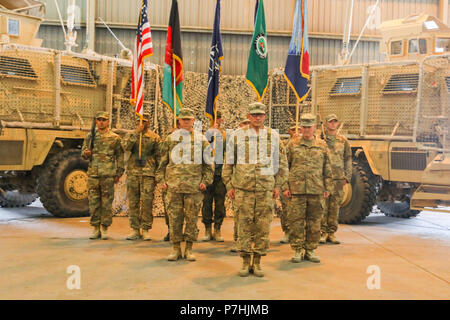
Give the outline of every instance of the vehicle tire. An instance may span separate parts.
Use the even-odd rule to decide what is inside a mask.
[[[375,203],[377,195],[377,181],[368,164],[364,159],[358,159],[353,162],[353,172],[351,180],[351,186],[352,196],[345,206],[341,207],[339,214],[339,222],[346,224],[353,224],[361,222],[364,219],[370,214]]]
[[[88,162],[82,158],[79,149],[70,149],[54,155],[46,161],[39,178],[38,187],[38,194],[42,203],[46,210],[56,217],[80,217],[89,215],[89,208],[87,194],[87,176]]]
[[[409,201],[394,202],[388,201],[379,201],[378,203],[377,201],[377,206],[380,210],[382,212],[387,216],[401,218],[408,218],[417,216],[420,212],[419,210],[411,210]]]
[[[38,196],[36,193],[22,192],[18,190],[9,190],[4,193],[5,194],[0,194],[0,206],[3,207],[9,208],[14,207],[23,207],[28,205],[32,203],[36,200]]]

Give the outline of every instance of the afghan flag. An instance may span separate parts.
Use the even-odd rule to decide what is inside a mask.
[[[267,88],[268,80],[268,56],[267,39],[265,19],[263,0],[259,0],[258,5],[254,30],[249,57],[246,77],[247,81],[255,91],[258,97],[258,101],[261,101]]]
[[[171,9],[168,29],[167,34],[163,79],[162,100],[164,104],[168,106],[172,111],[176,110],[176,115],[178,115],[180,110],[182,107],[182,83],[183,79],[182,74],[183,68],[181,44],[181,34],[179,18],[178,5],[177,0],[173,0]],[[176,102],[174,102],[174,94],[175,98]]]
[[[284,76],[290,86],[295,93],[300,102],[304,100],[307,97],[309,89],[307,84],[309,79],[309,54],[308,25],[308,0],[297,0],[293,27],[293,31],[284,73]]]
[[[218,0],[216,6],[215,16],[212,39],[211,47],[210,52],[210,56],[208,76],[208,86],[206,106],[205,115],[210,119],[211,125],[215,122],[216,108],[216,104],[219,93],[219,79],[221,68],[221,60],[223,60],[223,53],[221,37],[220,30],[220,0]]]

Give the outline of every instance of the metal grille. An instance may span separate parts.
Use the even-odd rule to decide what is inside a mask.
[[[419,76],[419,74],[393,74],[383,89],[383,93],[396,93],[415,92],[417,91]]]
[[[94,86],[96,85],[94,80],[90,72],[87,68],[71,66],[67,65],[61,65],[61,75],[63,82],[63,83],[72,84],[85,85],[90,86]]]
[[[342,95],[355,94],[359,94],[361,89],[362,79],[361,77],[353,77],[349,78],[338,78],[330,92],[330,95]]]
[[[395,149],[406,149],[405,151],[391,152],[391,168],[399,170],[414,170],[421,171],[425,169],[427,164],[426,161],[426,152],[422,152],[418,151],[414,152],[414,148],[392,148]]]
[[[0,73],[7,76],[24,78],[31,79],[36,79],[38,78],[31,65],[29,61],[25,59],[5,56],[0,56]]]
[[[445,79],[446,83],[447,90],[450,94],[450,77],[446,77]]]

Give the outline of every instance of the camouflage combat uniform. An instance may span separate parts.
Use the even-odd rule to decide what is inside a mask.
[[[203,195],[198,186],[203,183],[207,186],[213,182],[213,169],[212,164],[207,164],[202,154],[205,150],[210,148],[208,142],[201,132],[190,131],[178,129],[168,136],[165,142],[166,146],[164,152],[161,156],[161,161],[157,173],[157,182],[167,184],[168,188],[166,198],[167,211],[169,216],[170,240],[174,245],[178,251],[180,242],[185,241],[192,246],[192,243],[197,240],[198,232],[197,223],[198,215],[201,209],[203,199]],[[190,138],[191,143],[187,147],[190,154],[183,153],[183,138]],[[180,111],[180,118],[183,112],[188,112],[186,107]],[[183,232],[183,223],[186,222],[184,233]],[[188,163],[183,163],[186,159]]]
[[[287,147],[286,151],[289,168],[289,179],[283,190],[290,189],[292,196],[288,201],[289,240],[291,246],[297,253],[304,249],[311,252],[316,249],[320,238],[320,225],[324,207],[324,191],[332,192],[332,175],[329,157],[329,152],[325,142],[320,139],[315,137],[311,140],[306,140],[302,136],[291,139]]]
[[[238,238],[238,219],[239,215],[238,210],[235,204],[235,202],[232,198],[233,219],[233,239],[235,243],[232,248],[231,251],[233,252],[237,252],[238,250],[238,242],[237,244]],[[250,122],[247,117],[244,117],[240,122],[239,126],[240,128],[248,126]]]
[[[287,167],[285,155],[277,133],[269,128],[260,129],[262,133],[266,131],[268,139],[266,155],[279,165],[278,170],[270,174],[261,171],[268,169],[269,165],[261,163],[262,159],[259,159],[259,150],[262,146],[260,141],[253,138],[245,138],[251,129],[247,126],[236,130],[233,136],[229,137],[229,142],[234,145],[226,150],[234,150],[233,156],[227,154],[226,161],[223,168],[222,177],[228,191],[235,188],[235,194],[234,205],[238,214],[238,244],[241,255],[248,255],[254,253],[260,256],[266,255],[269,244],[269,238],[270,226],[273,216],[274,201],[273,196],[273,190],[282,186],[287,177]],[[239,163],[238,152],[240,140],[245,144],[245,162]],[[257,155],[257,161],[254,165],[249,160],[249,153],[253,153]],[[279,147],[276,153],[271,149]],[[278,153],[279,158],[275,159]],[[231,162],[232,158],[235,163]]]
[[[94,147],[90,159],[88,171],[88,194],[90,214],[91,215],[90,224],[95,227],[102,226],[106,228],[112,224],[112,204],[114,197],[114,177],[121,177],[124,171],[124,152],[121,143],[121,138],[116,134],[109,130],[104,133],[96,131],[94,141]],[[91,134],[89,133],[85,139],[81,151],[83,156],[84,151],[89,148]]]
[[[128,162],[127,169],[127,192],[129,203],[129,215],[130,227],[134,230],[142,229],[147,230],[152,228],[153,218],[152,211],[154,195],[155,181],[155,176],[158,160],[160,139],[158,135],[148,129],[142,136],[141,154],[142,164],[138,164],[139,158],[139,148],[140,134],[136,132],[127,134],[123,142],[123,147],[126,152],[131,152]]]
[[[282,207],[282,209],[280,213],[280,222],[281,224],[282,230],[287,236],[288,232],[288,228],[287,213],[287,209],[288,199],[281,195],[280,196],[280,200]],[[285,142],[283,142],[283,148],[285,149],[291,139],[290,138]]]
[[[214,237],[219,241],[223,241],[223,238],[218,238],[225,215],[225,207],[226,187],[222,180],[223,154],[225,150],[225,131],[221,129],[219,134],[216,129],[215,137],[213,132],[208,132],[211,136],[211,145],[214,149],[214,136],[216,139],[216,149],[218,150],[222,149],[224,151],[215,153],[216,159],[213,183],[207,187],[207,189],[203,192],[204,196],[202,211],[202,223],[205,225],[206,233],[205,239],[211,234],[211,226],[214,221]],[[213,202],[214,204],[214,211],[213,208]]]
[[[322,234],[334,235],[338,228],[338,221],[339,211],[343,198],[343,189],[345,182],[350,183],[352,175],[352,152],[349,144],[346,138],[341,135],[331,135],[326,132],[326,142],[330,151],[330,161],[333,178],[333,184],[334,186],[329,198],[325,202],[325,209],[321,224],[321,230]]]

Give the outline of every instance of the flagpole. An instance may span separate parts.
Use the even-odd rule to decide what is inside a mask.
[[[142,130],[140,133],[139,149],[139,159],[143,158],[142,157]],[[140,116],[140,126],[142,126],[142,119]]]
[[[174,128],[175,130],[177,126],[176,123],[177,118],[176,111],[176,64],[174,58],[172,54],[172,59],[173,79],[174,79],[173,84],[174,82],[173,91],[173,97],[174,103],[173,107],[174,117]]]
[[[213,147],[213,156],[215,156],[216,144],[216,130],[214,130],[214,134],[213,138],[214,136]],[[217,122],[217,104],[214,108],[214,126],[216,126]]]
[[[145,68],[144,69],[145,64],[143,60],[142,63],[142,85],[143,83],[142,92],[142,110],[143,108],[144,92],[145,82],[144,84]],[[142,132],[140,132],[139,148],[138,153],[138,157],[140,161],[142,157]],[[139,118],[140,118],[139,124],[142,126],[142,117],[140,114]],[[140,5],[141,10],[139,11],[142,11],[143,5],[144,4],[143,0],[141,0],[141,7]],[[139,23],[141,18],[141,14],[139,17],[138,25]],[[136,92],[136,99],[138,98]],[[135,102],[139,103],[138,101]]]
[[[297,97],[296,102],[296,127],[295,131],[296,135],[298,135],[299,113],[299,100]]]

